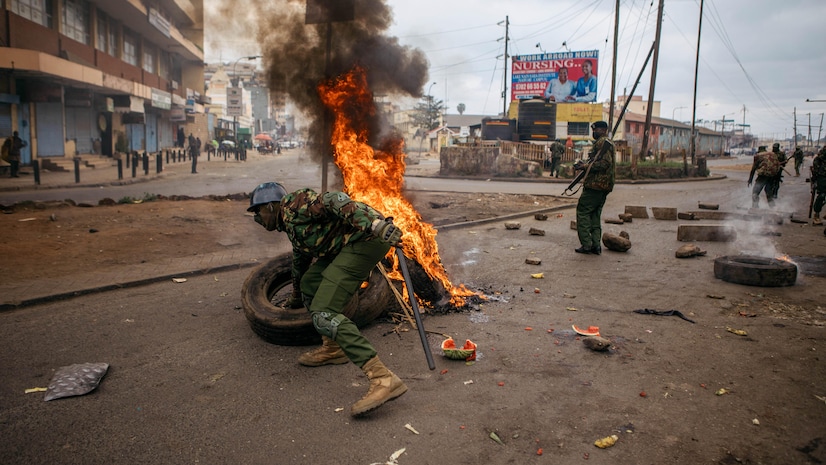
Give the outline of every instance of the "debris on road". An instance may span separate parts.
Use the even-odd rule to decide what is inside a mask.
[[[595,351],[605,351],[609,349],[611,345],[611,341],[607,339],[600,336],[591,336],[585,337],[582,341],[586,348]]]
[[[544,277],[544,273],[533,273],[535,274],[531,274],[531,278],[536,279],[543,279]]]
[[[525,263],[531,265],[541,265],[542,262],[541,259],[533,258],[526,258]]]
[[[508,230],[517,230],[521,228],[521,224],[518,222],[505,222],[505,229]]]
[[[677,316],[686,321],[692,323],[696,322],[688,318],[681,312],[677,310],[660,311],[649,309],[638,309],[632,311],[640,314],[648,314],[660,316]]]
[[[503,442],[495,432],[490,432],[489,436],[490,438],[491,439],[499,444],[504,446],[505,445]]]
[[[602,237],[602,241],[606,248],[613,251],[621,252],[625,252],[631,248],[631,242],[627,236],[628,236],[627,232],[623,231],[618,235],[620,236],[605,232]],[[623,232],[625,234],[623,237]]]
[[[604,449],[613,446],[619,439],[617,435],[613,435],[599,439],[594,442],[594,445],[599,448]]]
[[[534,228],[530,228],[529,231],[529,235],[542,236],[546,235],[545,234],[545,231],[540,229]]]
[[[534,218],[539,221],[546,221],[548,217],[548,215],[542,213],[538,213],[534,215]]]
[[[415,434],[418,435],[420,434],[417,430],[408,423],[409,424],[405,424],[404,427]]]
[[[96,389],[103,377],[107,372],[109,367],[109,363],[85,363],[81,364],[75,364],[59,368],[55,373],[49,385],[43,401],[48,401],[65,397],[84,395]]]
[[[735,334],[739,336],[746,336],[748,335],[747,331],[739,329],[735,329],[730,327],[726,327],[726,331]]]
[[[678,248],[675,254],[675,258],[689,258],[697,256],[705,256],[707,252],[702,250],[694,244],[687,244]]]

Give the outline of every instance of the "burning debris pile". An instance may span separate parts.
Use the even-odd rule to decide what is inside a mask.
[[[439,282],[449,294],[450,304],[457,307],[464,305],[464,298],[475,294],[462,286],[453,286],[447,276],[439,256],[435,228],[422,220],[421,216],[404,196],[402,190],[405,166],[402,139],[387,137],[378,149],[367,144],[370,136],[368,123],[376,113],[372,95],[367,86],[366,70],[358,65],[349,72],[336,79],[320,84],[317,89],[322,100],[334,115],[331,143],[333,150],[334,162],[341,172],[346,192],[353,198],[373,206],[384,213],[394,217],[394,222],[406,232],[403,238],[405,255],[414,259],[431,279]],[[401,280],[397,260],[394,255],[394,272],[390,274],[392,279]],[[429,304],[440,306],[444,303],[430,300]]]

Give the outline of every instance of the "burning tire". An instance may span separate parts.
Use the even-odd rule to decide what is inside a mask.
[[[733,283],[753,286],[768,287],[776,287],[791,286],[795,284],[797,276],[797,266],[791,262],[764,257],[745,255],[727,256],[716,258],[714,264],[714,271],[715,277]]]
[[[275,258],[253,271],[246,279],[242,288],[242,303],[245,315],[253,331],[265,341],[279,345],[293,346],[319,344],[320,337],[313,326],[309,312],[303,307],[297,309],[287,308],[285,304],[292,292],[291,268],[292,264],[291,253]],[[365,326],[388,311],[399,308],[389,284],[378,270],[374,270],[369,276],[366,287],[361,288],[344,309],[343,313],[360,327]]]

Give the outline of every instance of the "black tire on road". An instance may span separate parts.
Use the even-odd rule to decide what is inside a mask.
[[[320,344],[320,337],[313,325],[309,312],[303,307],[296,309],[288,308],[285,303],[292,293],[292,280],[291,276],[292,254],[286,254],[275,258],[251,272],[242,286],[242,304],[245,315],[253,331],[265,341],[279,345],[295,346]],[[362,287],[351,300],[342,312],[359,326],[363,327],[390,310],[399,309],[388,283],[378,270],[374,270],[369,276],[366,287]]]
[[[736,256],[727,256],[715,258],[714,271],[715,277],[731,283],[764,287],[776,287],[791,286],[795,284],[797,277],[797,266],[793,263],[772,258],[747,255],[740,255]]]

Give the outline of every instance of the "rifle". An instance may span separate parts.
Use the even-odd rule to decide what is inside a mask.
[[[594,155],[587,160],[583,167],[568,186],[563,192],[562,195],[566,195],[571,196],[575,194],[579,189],[572,191],[572,190],[587,174],[590,170],[592,163],[606,153],[605,152],[609,144],[604,144],[599,153]]]
[[[629,105],[632,97],[642,77],[642,75],[653,53],[657,44],[655,41],[650,49],[646,59],[639,73],[636,81],[631,90],[617,119],[616,123],[610,133],[612,137],[616,132]],[[577,175],[563,192],[562,195],[572,196],[578,191],[571,191],[586,175],[590,169],[591,163],[601,155],[603,154],[601,153],[588,159],[584,168]],[[570,191],[570,195],[565,193]],[[603,150],[606,149],[604,145]]]

